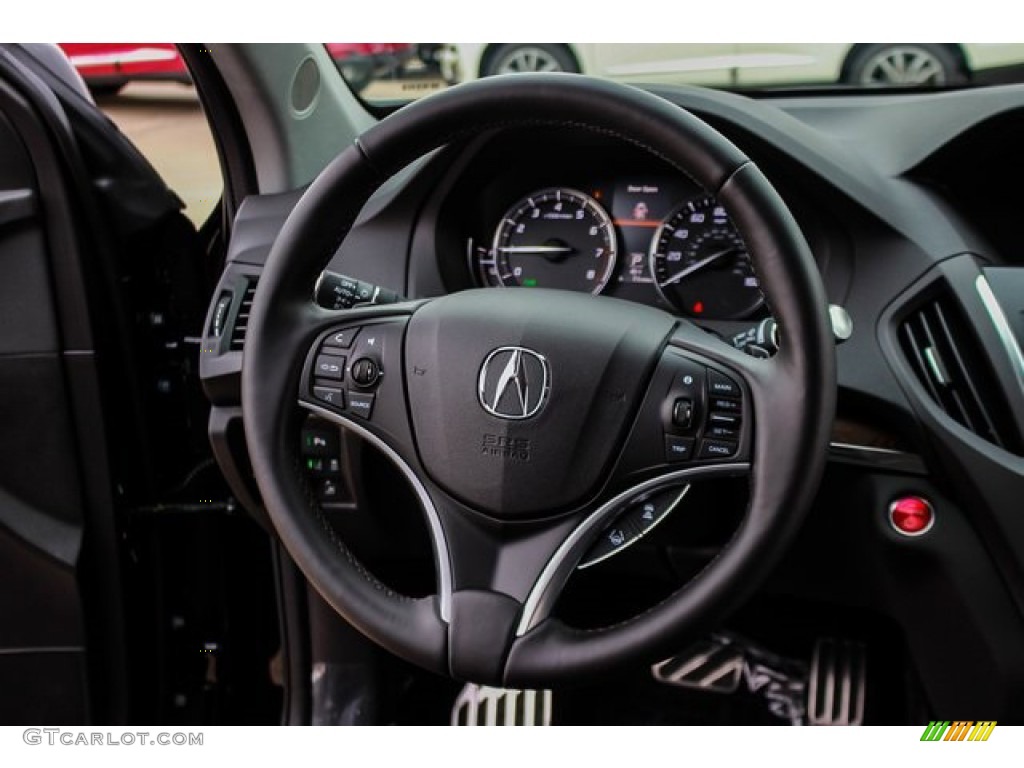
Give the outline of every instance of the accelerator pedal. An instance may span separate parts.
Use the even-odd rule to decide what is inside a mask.
[[[816,643],[809,669],[807,715],[808,723],[814,725],[835,725],[854,726],[863,724],[866,689],[866,653],[863,645],[853,641],[830,638],[820,638]]]
[[[517,690],[467,684],[457,697],[452,710],[451,721],[452,726],[550,726],[552,714],[552,692],[548,690]]]

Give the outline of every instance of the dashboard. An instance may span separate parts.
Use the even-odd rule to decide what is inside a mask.
[[[1024,365],[1017,356],[1024,341],[1024,306],[1020,286],[1019,212],[1024,206],[1018,171],[1024,170],[1024,87],[938,94],[785,97],[760,100],[690,88],[653,89],[711,123],[754,160],[784,199],[811,247],[830,301],[847,309],[854,333],[837,351],[838,403],[828,471],[798,546],[769,589],[845,612],[853,607],[884,618],[878,625],[887,648],[907,647],[932,702],[970,702],[986,689],[1024,690],[1024,533],[1018,501],[1024,490]],[[739,233],[727,213],[685,174],[625,143],[571,129],[502,130],[443,148],[392,178],[369,202],[329,268],[409,297],[424,298],[470,289],[521,290],[546,286],[653,305],[730,340],[769,316]],[[219,459],[244,501],[247,496],[238,393],[244,335],[232,335],[276,234],[301,193],[253,197],[244,203],[235,222],[228,262],[216,296],[225,300],[222,338],[205,338],[201,373],[214,407],[210,430]],[[895,534],[886,515],[892,500],[906,493],[929,498],[937,514],[934,532],[913,540]],[[671,543],[655,557],[614,566],[637,573],[657,561],[685,571],[685,554]],[[936,652],[934,637],[955,638],[958,657],[972,668],[956,681],[947,675],[949,656]]]

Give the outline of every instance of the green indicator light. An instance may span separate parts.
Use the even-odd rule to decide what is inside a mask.
[[[523,280],[522,285],[525,287],[537,287],[537,278],[528,278]]]

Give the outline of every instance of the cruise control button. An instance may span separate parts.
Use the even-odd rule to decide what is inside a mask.
[[[672,508],[674,503],[681,493],[681,489],[677,487],[670,490],[656,494],[632,506],[623,516],[622,520],[624,524],[630,524],[643,535],[660,521]]]
[[[582,559],[578,567],[585,568],[607,558],[626,547],[640,537],[640,531],[630,523],[621,518],[603,531],[598,539]]]
[[[709,424],[705,434],[708,437],[725,440],[736,440],[738,437],[738,430],[731,427]]]
[[[737,449],[737,444],[733,442],[713,439],[706,439],[702,441],[699,456],[702,459],[711,459],[726,458],[733,455]]]
[[[721,398],[712,398],[710,402],[710,408],[713,410],[732,413],[739,413],[742,409],[742,405],[741,401]]]
[[[708,418],[709,425],[716,426],[720,426],[734,429],[738,429],[742,418],[738,414],[732,413],[720,413],[712,412]]]
[[[323,378],[342,381],[344,377],[345,358],[331,355],[321,354],[316,359],[314,370],[314,375],[319,378]]]
[[[739,398],[741,395],[741,391],[737,383],[723,374],[713,369],[708,368],[708,392],[711,397],[720,396],[734,398]]]
[[[632,516],[644,529],[650,527],[657,519],[658,509],[654,501],[646,501],[639,505]]]
[[[374,405],[375,395],[370,393],[349,392],[348,405],[348,410],[352,413],[365,419],[370,419]]]
[[[317,399],[341,409],[345,408],[345,398],[343,390],[337,388],[329,387],[313,386],[313,396]]]
[[[669,462],[677,462],[686,461],[692,458],[694,441],[692,438],[686,438],[670,435],[665,435],[665,448],[666,460]]]
[[[335,332],[328,336],[324,342],[325,346],[329,346],[349,348],[354,341],[360,330],[357,326],[340,330]]]

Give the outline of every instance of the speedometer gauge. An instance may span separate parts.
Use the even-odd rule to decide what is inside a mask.
[[[505,286],[560,288],[597,294],[604,288],[614,270],[616,258],[616,239],[613,225],[608,215],[594,199],[581,192],[566,188],[550,188],[540,190],[524,198],[511,207],[502,218],[494,235],[492,251],[480,260],[481,272],[490,275],[493,282]]]
[[[666,301],[685,314],[720,319],[739,319],[749,316],[765,302],[743,240],[723,208],[709,195],[688,202],[666,219],[656,233],[651,249],[651,271],[658,289]]]

